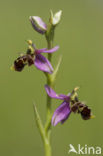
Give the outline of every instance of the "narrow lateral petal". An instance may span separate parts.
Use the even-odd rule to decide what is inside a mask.
[[[63,102],[56,110],[53,115],[52,120],[52,125],[55,126],[59,123],[59,122],[64,123],[64,121],[66,121],[69,116],[71,112],[70,107],[68,102]]]
[[[63,100],[68,100],[70,97],[63,94],[57,95],[59,94],[55,94],[57,93],[51,88],[47,85],[45,85],[45,89],[48,95],[52,98]]]
[[[50,49],[45,48],[41,49],[37,49],[36,52],[37,54],[42,53],[51,53],[56,52],[59,48],[59,46],[55,46],[54,48]]]
[[[42,52],[44,53],[51,53],[56,52],[59,48],[59,46],[55,46],[54,48],[45,50],[45,51]]]
[[[42,48],[44,49],[37,49],[35,50],[36,54],[38,54],[42,53],[48,49],[46,48]]]
[[[51,64],[50,63],[47,58],[44,57],[44,56],[40,54],[36,54],[34,63],[37,68],[42,71],[47,72],[51,74],[53,72],[53,68]]]

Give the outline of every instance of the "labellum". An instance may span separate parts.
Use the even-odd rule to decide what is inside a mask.
[[[14,67],[15,71],[19,71],[20,72],[24,69],[25,65],[32,66],[30,65],[34,64],[34,53],[32,54],[29,48],[27,51],[27,54],[19,57],[14,61]]]
[[[71,100],[71,110],[72,112],[81,114],[81,117],[85,120],[87,120],[91,118],[92,116],[91,110],[92,109],[88,108],[88,106],[79,101],[77,97],[73,100]]]

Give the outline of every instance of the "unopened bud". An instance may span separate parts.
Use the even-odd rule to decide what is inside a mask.
[[[59,23],[61,19],[62,11],[61,10],[59,11],[53,15],[52,10],[51,12],[51,16],[50,20],[52,25],[55,26],[58,24],[59,24]]]
[[[47,29],[47,26],[46,25],[40,17],[36,16],[30,16],[30,18],[29,18],[34,29],[38,32],[42,34],[46,34],[45,33]]]

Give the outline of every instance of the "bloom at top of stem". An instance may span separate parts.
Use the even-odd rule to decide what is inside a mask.
[[[61,20],[62,10],[59,11],[53,15],[53,12],[51,10],[51,18],[50,19],[53,26],[57,26],[55,25],[59,24],[60,20]]]
[[[58,26],[58,22],[59,23],[61,19],[62,11],[61,10],[59,11],[53,15],[53,13],[51,10],[50,14],[51,13],[49,21],[49,22],[48,26],[39,16],[30,16],[29,18],[33,28],[35,29],[33,30],[35,30],[41,34],[45,34],[48,30],[49,31],[51,32],[51,28],[52,30],[54,26],[55,27],[57,24]]]
[[[57,99],[63,100],[62,104],[56,109],[52,117],[52,121],[51,122],[53,126],[56,126],[59,122],[64,123],[68,118],[71,113],[72,112],[81,114],[81,115],[84,120],[88,120],[88,119],[92,118],[91,109],[87,108],[89,107],[87,106],[78,100],[77,94],[76,92],[77,88],[75,88],[72,92],[72,93],[67,94],[69,95],[60,94],[56,94],[56,92],[51,88],[47,85],[45,85],[45,89],[49,97]]]
[[[58,50],[59,48],[59,46],[55,46],[54,48],[50,49],[45,48],[41,49],[36,49],[35,45],[31,42],[29,40],[29,44],[31,44],[31,45],[27,51],[27,53],[17,58],[14,62],[14,67],[13,65],[14,70],[19,71],[19,72],[23,70],[25,66],[26,65],[30,66],[34,64],[36,67],[38,69],[44,72],[50,73],[50,75],[53,71],[53,68],[51,64],[48,59],[41,54],[42,53],[52,53]]]

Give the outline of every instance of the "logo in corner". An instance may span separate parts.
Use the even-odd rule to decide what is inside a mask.
[[[101,155],[102,154],[102,148],[100,146],[94,147],[93,146],[89,146],[85,144],[84,146],[81,146],[80,144],[77,145],[77,148],[75,149],[75,147],[72,144],[69,144],[69,151],[68,152],[69,155],[71,152],[76,154],[80,154],[81,155],[81,154],[89,154],[90,155],[90,154],[94,154],[94,155]],[[77,149],[77,150],[76,149]]]
[[[72,144],[69,144],[70,150],[69,149],[68,154],[72,152],[77,154],[77,152]]]

